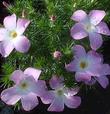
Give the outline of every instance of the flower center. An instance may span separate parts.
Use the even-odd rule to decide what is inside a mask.
[[[91,32],[95,30],[95,26],[89,23],[85,25],[85,30],[89,32]]]
[[[11,33],[10,31],[10,35],[12,38],[16,38],[17,36],[17,32],[16,31],[12,31]]]
[[[57,93],[59,96],[63,95],[63,89],[62,91],[61,89],[57,91]]]
[[[23,82],[20,86],[21,89],[27,89],[28,88],[28,84],[25,82]]]
[[[80,68],[85,69],[88,65],[86,62],[82,61],[80,64]]]

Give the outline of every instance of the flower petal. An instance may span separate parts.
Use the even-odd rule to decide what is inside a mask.
[[[96,52],[92,50],[93,51],[89,51],[87,54],[87,56],[88,62],[90,60],[95,63],[103,63],[103,58],[101,54],[99,54]]]
[[[90,86],[94,85],[96,82],[95,78],[91,78],[91,80],[89,81],[87,81],[84,83]]]
[[[96,62],[95,64],[95,61],[90,61],[88,68],[86,69],[86,73],[94,77],[99,77],[101,74],[100,70],[101,68],[101,64],[100,64]]]
[[[37,94],[37,96],[41,97],[44,96],[45,92],[46,94],[47,89],[46,82],[42,80],[38,80],[36,84],[36,86],[33,92]]]
[[[110,66],[107,64],[103,64],[101,68],[100,69],[100,75],[110,75]]]
[[[49,106],[48,111],[60,112],[64,110],[64,104],[63,97],[59,97],[61,96],[54,98],[54,99],[51,105]]]
[[[104,22],[100,22],[96,27],[98,33],[100,33],[106,35],[110,35],[110,31],[106,23]]]
[[[50,80],[49,82],[50,86],[52,89],[56,89],[62,87],[63,87],[63,83],[64,79],[63,77],[53,76]]]
[[[51,90],[50,91],[46,91],[44,95],[40,97],[42,102],[45,104],[50,104],[53,100],[55,96],[54,92]]]
[[[83,25],[79,23],[77,23],[71,28],[71,32],[70,30],[72,38],[77,40],[82,39],[88,36],[88,35],[84,28],[83,29]]]
[[[4,21],[4,25],[6,29],[11,31],[15,29],[16,27],[16,15],[14,13],[13,15],[5,17]]]
[[[28,26],[30,23],[30,21],[26,19],[18,19],[17,24],[17,30],[16,28],[17,34],[18,32],[20,36],[21,35],[23,34],[25,30]]]
[[[5,57],[9,56],[9,55],[12,51],[14,48],[13,43],[10,41],[4,41],[0,43],[0,52],[3,57]]]
[[[78,10],[74,12],[71,18],[72,20],[80,22],[78,21],[82,21],[87,18],[87,14],[82,10]]]
[[[79,91],[80,88],[78,87],[74,87],[76,88],[68,88],[70,89],[66,88],[64,89],[66,90],[64,90],[66,94],[72,96],[76,95]]]
[[[73,52],[76,58],[86,57],[86,52],[83,46],[79,45],[75,45],[74,47],[73,45]]]
[[[93,50],[96,50],[101,47],[102,43],[103,43],[102,36],[100,34],[93,32],[95,33],[89,33],[90,45]]]
[[[18,84],[23,78],[24,77],[24,73],[20,70],[15,70],[12,74],[11,78],[9,79],[15,82],[14,83]]]
[[[33,76],[36,81],[37,81],[41,73],[41,70],[40,70],[33,68],[30,67],[28,68],[24,71],[24,74],[27,74],[29,76]]]
[[[35,94],[31,93],[21,98],[21,102],[24,110],[27,111],[29,111],[36,107],[39,103],[37,98]]]
[[[91,23],[95,25],[99,24],[106,14],[105,11],[99,10],[92,10],[89,14],[90,19]]]
[[[65,105],[70,108],[77,108],[81,103],[81,98],[77,96],[68,96],[70,97],[65,97],[64,100]]]
[[[68,64],[65,65],[66,70],[69,71],[73,72],[77,71],[77,60],[74,60]]]
[[[0,28],[0,41],[2,41],[6,39],[8,35],[7,36],[8,32],[6,29],[2,28]]]
[[[103,88],[105,88],[109,85],[109,81],[107,77],[105,76],[99,76],[101,77],[97,77],[96,79]]]
[[[28,51],[30,47],[30,41],[24,36],[19,36],[14,42],[15,49],[18,51],[23,53]]]
[[[91,80],[91,75],[84,73],[76,73],[75,76],[76,81],[79,82],[84,81],[82,82],[89,81]]]
[[[6,104],[10,105],[14,105],[15,104],[20,100],[21,96],[17,93],[16,88],[17,87],[13,87],[9,88],[5,90],[1,93],[1,98]]]

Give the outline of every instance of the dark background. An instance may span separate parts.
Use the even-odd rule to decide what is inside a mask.
[[[24,109],[22,109],[19,111],[15,111],[15,114],[110,114],[110,86],[106,89],[101,88],[99,85],[98,86],[97,84],[95,89],[88,89],[87,91],[86,87],[81,90],[79,94],[81,96],[82,100],[82,102],[79,108],[75,109],[69,109],[65,107],[65,110],[62,112],[57,113],[53,112],[48,112],[46,111],[49,105],[43,105],[40,101],[40,105],[33,110],[34,111],[26,112],[22,110]],[[105,62],[110,63],[110,40],[105,42],[104,41],[103,48],[103,53],[105,61]],[[8,13],[6,9],[3,5],[2,2],[3,0],[0,0],[0,22],[2,25],[3,19],[7,14],[8,16]],[[2,63],[3,62],[3,58],[0,57],[0,67]],[[9,3],[10,2],[12,2],[12,0],[8,1],[10,0],[4,0],[5,1]],[[1,66],[0,69],[1,71]],[[2,110],[1,108],[0,110]],[[1,111],[0,113],[1,114]]]

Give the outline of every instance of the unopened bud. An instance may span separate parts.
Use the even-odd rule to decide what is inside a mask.
[[[52,15],[51,14],[50,19],[53,23],[56,19],[56,16]]]
[[[61,60],[62,54],[60,51],[55,51],[53,54],[53,56],[54,58],[59,60],[60,58]]]

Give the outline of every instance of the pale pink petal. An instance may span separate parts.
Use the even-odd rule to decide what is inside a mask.
[[[16,88],[17,87],[12,87],[10,88],[9,88],[5,90],[1,93],[1,98],[6,104],[10,105],[14,105],[20,100],[21,96],[17,93]]]
[[[76,73],[75,76],[76,81],[79,82],[84,81],[84,82],[92,80],[91,79],[91,75],[84,73]]]
[[[26,74],[30,76],[33,76],[36,81],[37,81],[41,73],[41,70],[40,70],[33,68],[30,67],[28,68],[24,71],[24,74]]]
[[[71,29],[70,33],[71,33],[72,38],[77,40],[82,39],[88,36],[88,34],[85,30],[82,24],[78,23],[76,23]]]
[[[73,52],[76,58],[86,57],[86,52],[83,46],[79,45],[75,45],[74,47],[73,45]]]
[[[70,108],[75,108],[79,107],[79,106],[81,103],[81,98],[76,96],[67,96],[69,97],[65,97],[64,100],[65,105]]]
[[[29,111],[35,108],[39,103],[36,95],[32,93],[29,94],[21,98],[21,102],[24,110],[27,111]]]
[[[0,41],[2,41],[6,39],[7,39],[8,33],[8,31],[6,29],[2,28],[0,28]]]
[[[76,60],[74,60],[68,64],[65,65],[65,67],[67,71],[71,71],[72,72],[77,71],[78,67],[77,69],[77,62],[79,61]]]
[[[66,94],[68,94],[72,96],[76,95],[79,91],[80,88],[78,87],[74,87],[76,88],[69,88],[71,89],[65,88],[65,90],[64,90]]]
[[[55,96],[55,95],[54,91],[50,90],[51,91],[45,91],[44,95],[40,97],[42,102],[45,104],[50,104],[53,100]]]
[[[106,35],[110,35],[110,31],[106,23],[104,22],[100,22],[96,27],[98,33],[100,33]]]
[[[93,51],[90,51],[87,53],[87,57],[88,61],[90,60],[95,63],[103,63],[103,58],[101,54],[97,53],[98,52],[91,50]]]
[[[10,41],[4,41],[0,43],[0,52],[3,57],[5,57],[9,56],[9,54],[13,51],[14,47],[13,43]]]
[[[100,74],[103,75],[110,75],[110,65],[106,64],[103,64],[101,68],[100,69]]]
[[[16,15],[14,13],[13,15],[5,17],[4,21],[4,25],[6,29],[11,31],[16,29]]]
[[[92,78],[91,79],[91,80],[84,83],[90,86],[94,85],[96,83],[96,79]]]
[[[71,18],[72,20],[80,22],[78,21],[82,21],[86,19],[87,18],[87,14],[82,10],[78,10],[74,12]]]
[[[14,42],[15,49],[20,52],[24,53],[28,51],[30,47],[30,41],[24,36],[19,36]]]
[[[60,112],[64,110],[64,104],[63,97],[59,97],[61,96],[54,98],[52,104],[49,106],[48,111],[56,112]]]
[[[53,76],[50,80],[49,82],[50,86],[52,89],[56,89],[62,87],[63,87],[63,83],[64,79],[63,77]]]
[[[101,70],[101,65],[103,65],[91,60],[87,69],[86,68],[86,73],[94,77],[99,77],[101,75],[100,68]]]
[[[107,77],[105,76],[99,76],[101,77],[97,77],[96,79],[103,88],[105,88],[109,85],[109,81]]]
[[[33,92],[37,94],[36,95],[40,97],[44,96],[45,92],[46,94],[47,89],[46,82],[42,80],[38,80],[37,83],[35,80],[36,86],[32,88]]]
[[[18,34],[19,32],[19,35],[22,35],[23,34],[25,30],[28,26],[30,23],[30,21],[26,19],[18,19],[17,23],[17,27],[16,30]]]
[[[106,15],[105,11],[99,10],[93,10],[89,13],[89,17],[92,24],[96,25],[100,23],[101,21],[105,16]]]
[[[24,73],[20,70],[17,70],[13,72],[11,77],[10,80],[14,81],[14,83],[18,84],[23,78],[24,77]]]
[[[95,33],[89,33],[90,45],[93,50],[96,50],[101,47],[102,43],[103,43],[102,36],[100,34],[93,32]]]

